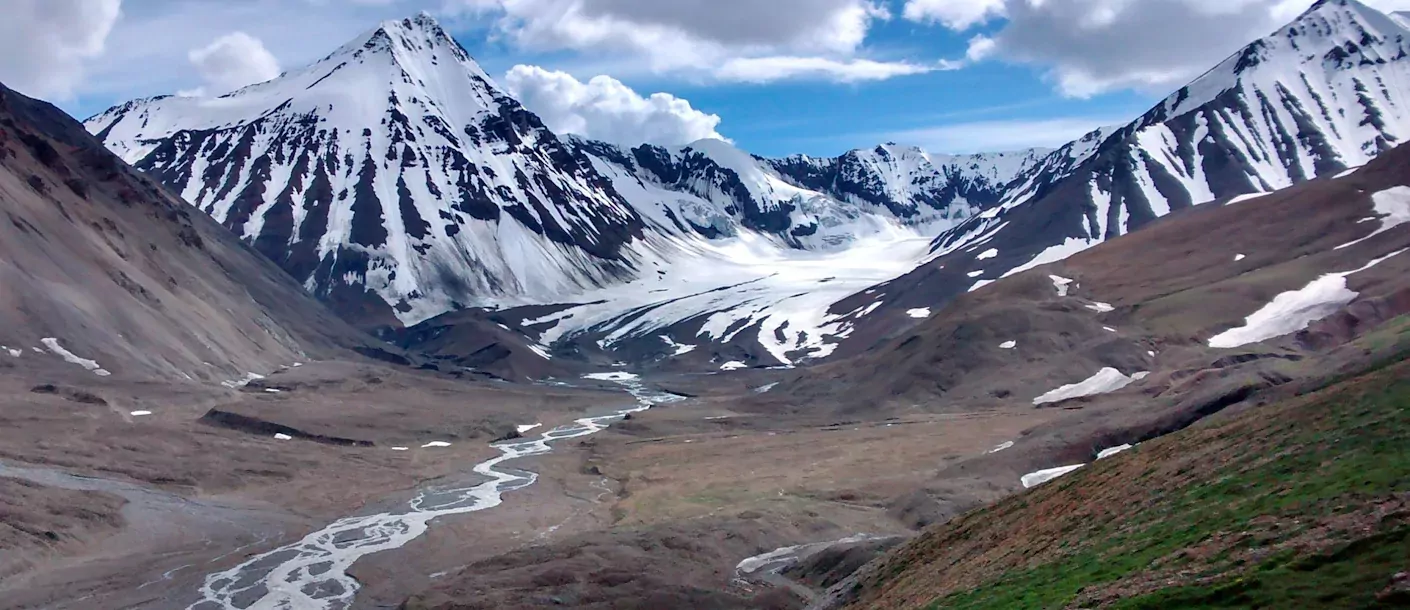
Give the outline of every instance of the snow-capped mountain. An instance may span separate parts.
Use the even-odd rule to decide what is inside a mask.
[[[357,318],[376,323],[414,322],[482,299],[555,296],[628,277],[637,262],[629,246],[644,237],[645,222],[592,165],[498,87],[433,19],[425,16],[386,23],[308,67],[215,99],[164,97],[127,103],[89,119],[85,125],[128,161],[150,173],[272,258],[318,295]]]
[[[546,341],[569,338],[606,348],[638,339],[666,351],[694,343],[729,344],[766,364],[829,354],[843,337],[878,335],[862,326],[894,323],[899,316],[874,313],[937,306],[954,295],[1140,228],[1162,215],[1197,204],[1274,189],[1360,165],[1410,135],[1408,30],[1397,21],[1351,0],[1323,0],[1289,25],[1239,52],[1129,124],[1100,129],[1057,149],[949,157],[891,143],[830,158],[762,159],[716,139],[680,147],[624,146],[554,134],[496,85],[429,16],[386,23],[309,67],[215,99],[163,97],[126,103],[90,119],[86,126],[116,152],[170,186],[265,253],[341,312],[368,325],[409,325],[465,306],[559,305],[512,322]],[[927,255],[913,247],[917,236],[934,237]]]
[[[818,158],[800,155],[768,162],[773,168],[797,184],[804,185],[842,200],[885,207],[900,218],[921,220],[938,216],[947,219],[963,218],[998,203],[1011,183],[1021,174],[1036,165],[1053,151],[1043,149],[1032,149],[1014,152],[953,155],[932,154],[916,147],[887,143],[871,149],[852,150],[836,158]]]
[[[87,127],[126,160],[153,175],[268,255],[318,295],[355,319],[371,324],[411,324],[461,307],[568,301],[587,290],[618,284],[691,252],[681,243],[759,233],[786,248],[832,248],[899,226],[947,228],[997,198],[998,185],[1021,161],[975,157],[937,169],[923,152],[878,150],[823,163],[761,160],[716,139],[672,150],[648,145],[631,149],[575,138],[559,138],[497,85],[432,18],[424,14],[413,19],[386,22],[307,68],[215,98],[162,97],[128,102],[88,119]]]
[[[1012,185],[1001,206],[941,236],[936,243],[938,251],[951,251],[981,239],[1008,244],[1025,255],[1047,249],[1036,260],[1046,262],[1110,238],[1126,234],[1171,211],[1246,194],[1268,192],[1361,165],[1410,136],[1410,30],[1388,16],[1352,0],[1322,0],[1291,23],[1265,38],[1255,41],[1124,127],[1096,132],[1056,153],[1066,162],[1046,165]],[[1019,234],[1037,223],[1051,228],[1042,235]],[[1030,222],[1024,216],[1060,217],[1060,222]]]
[[[822,249],[843,246],[897,224],[936,233],[997,203],[1005,185],[1024,168],[1044,156],[1041,150],[959,157],[929,154],[917,148],[887,144],[872,150],[856,150],[836,158],[791,157],[776,160],[753,156],[721,140],[706,139],[676,149],[650,145],[627,148],[597,141],[573,138],[573,142],[638,210],[683,233],[694,233],[713,240],[749,231],[775,236],[791,248]]]
[[[1026,169],[1008,187],[999,204],[940,234],[932,243],[930,262],[876,290],[869,298],[884,299],[890,315],[874,316],[873,321],[896,320],[907,308],[941,306],[957,294],[977,290],[1001,278],[1066,257],[1105,241],[1137,230],[1160,217],[1191,206],[1276,190],[1317,177],[1332,176],[1362,165],[1410,136],[1410,29],[1386,15],[1352,0],[1321,0],[1279,31],[1253,42],[1125,126],[1100,129],[1057,150]],[[856,307],[865,300],[853,298],[836,305],[835,312]]]

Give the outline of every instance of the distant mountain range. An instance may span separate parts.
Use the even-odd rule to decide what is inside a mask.
[[[866,345],[916,307],[930,307],[1010,273],[1061,258],[1192,205],[1273,190],[1361,165],[1410,136],[1410,32],[1401,21],[1349,0],[1323,0],[1284,28],[1254,42],[1126,126],[1099,130],[1057,149],[951,156],[890,143],[829,158],[761,159],[716,139],[681,147],[625,146],[556,134],[499,87],[429,15],[384,23],[307,68],[214,99],[163,97],[131,101],[89,118],[84,124],[116,153],[173,189],[272,259],[338,312],[365,327],[406,327],[467,307],[555,306],[515,320],[513,326],[545,344],[573,338],[580,348],[630,352],[634,357],[673,357],[684,345],[711,344],[694,355],[717,363],[782,364],[833,353],[844,340]],[[874,248],[877,242],[908,243],[931,238],[930,248]]]

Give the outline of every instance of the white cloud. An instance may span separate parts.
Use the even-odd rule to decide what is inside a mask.
[[[992,55],[996,49],[997,45],[994,39],[983,35],[977,35],[969,40],[966,56],[966,60],[973,62],[981,61]]]
[[[929,71],[911,62],[885,61],[864,57],[864,42],[874,23],[892,18],[883,1],[863,0],[451,0],[468,12],[495,17],[494,32],[522,49],[540,52],[568,50],[589,55],[629,56],[653,73],[681,73],[753,82],[791,78],[814,78],[850,82],[881,79]]]
[[[188,58],[208,85],[207,91],[217,96],[251,84],[267,81],[280,75],[280,69],[277,59],[266,49],[261,41],[243,32],[238,31],[221,36],[208,45],[189,51]]]
[[[1041,119],[978,121],[945,125],[884,134],[886,139],[904,144],[914,145],[930,151],[956,154],[1015,150],[1035,147],[1053,147],[1068,143],[1100,127],[1127,123],[1130,117],[1106,116],[1077,116]]]
[[[692,107],[688,101],[666,93],[657,93],[644,97],[619,81],[607,76],[597,76],[584,83],[567,73],[547,70],[537,66],[516,65],[504,77],[504,86],[530,110],[539,115],[550,129],[560,133],[572,133],[591,138],[632,145],[644,142],[666,145],[679,145],[705,138],[725,139],[716,130],[721,120],[719,116],[702,112]]]
[[[170,93],[174,91],[224,93],[208,83],[189,57],[189,50],[206,47],[219,37],[238,30],[262,41],[265,48],[285,66],[302,65],[322,57],[384,19],[401,18],[422,8],[436,8],[441,0],[400,0],[378,5],[347,0],[129,0],[122,5],[122,15],[108,37],[104,52],[88,62],[82,82],[75,89],[79,102],[66,104],[67,109],[80,114],[103,109],[100,104],[121,102],[136,97]]]
[[[122,0],[6,0],[0,12],[0,81],[29,95],[65,99],[71,98],[82,83],[87,63],[104,52],[108,35],[119,18]]]
[[[974,26],[1005,15],[1005,0],[907,0],[903,9],[903,18],[918,22],[939,22],[953,29],[964,30]]]
[[[850,52],[860,46],[872,21],[890,17],[884,6],[869,0],[674,0],[667,2],[652,0],[457,0],[472,10],[498,14],[498,30],[530,48],[597,51],[610,46],[661,55],[660,61],[681,62],[691,59],[672,55],[685,48],[712,50],[726,47],[807,50],[822,52]]]
[[[729,60],[715,72],[716,76],[725,80],[755,83],[764,83],[786,79],[815,77],[842,82],[855,82],[873,80],[884,80],[892,77],[924,73],[938,69],[953,69],[947,65],[926,66],[904,62],[881,62],[864,59],[836,60],[820,57],[771,56],[773,57],[737,58]]]
[[[903,11],[904,18],[923,23],[940,23],[959,32],[991,20],[1003,20],[997,32],[972,39],[967,56],[971,62],[991,58],[1040,66],[1062,94],[1081,98],[1117,89],[1135,89],[1162,94],[1189,81],[1249,42],[1272,32],[1312,5],[1311,0],[908,0]],[[1410,9],[1410,0],[1371,0],[1366,3],[1380,10]]]

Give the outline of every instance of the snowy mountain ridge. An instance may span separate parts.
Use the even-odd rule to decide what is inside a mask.
[[[388,22],[303,70],[211,100],[167,97],[129,102],[90,119],[86,125],[112,148],[233,229],[346,315],[369,325],[409,325],[458,308],[587,303],[523,321],[545,340],[576,338],[606,348],[629,342],[736,344],[745,357],[772,364],[825,355],[877,306],[932,307],[939,302],[910,302],[868,289],[943,256],[985,257],[950,266],[946,291],[972,289],[1131,231],[1175,210],[1233,196],[1267,191],[1358,166],[1409,135],[1407,30],[1397,21],[1351,0],[1323,0],[1289,25],[1244,49],[1125,126],[1102,128],[1056,149],[970,155],[941,155],[890,143],[833,157],[760,158],[717,139],[677,147],[623,146],[553,133],[496,85],[430,17]],[[934,235],[928,252],[909,245]]]
[[[88,119],[86,126],[124,159],[155,176],[276,261],[315,293],[352,317],[373,324],[410,324],[462,307],[563,301],[587,290],[621,283],[691,251],[686,242],[758,232],[788,248],[832,248],[898,226],[917,227],[974,212],[967,202],[915,194],[935,183],[896,184],[910,175],[869,183],[882,197],[845,198],[800,186],[769,164],[720,141],[703,141],[675,150],[646,146],[631,151],[575,138],[560,138],[506,94],[428,14],[385,23],[308,67],[213,99],[168,96],[128,102]]]
[[[1107,239],[1123,235],[1177,209],[1254,193],[1265,193],[1321,176],[1333,175],[1363,164],[1410,136],[1410,55],[1410,31],[1400,23],[1353,0],[1322,0],[1288,25],[1242,49],[1128,125],[1084,137],[1091,146],[1063,167],[1048,167],[1030,176],[1026,186],[1013,189],[1002,206],[943,234],[935,242],[936,253],[948,253],[985,243],[1022,254],[1022,265],[1014,265],[1007,272],[1057,260]],[[1028,225],[1058,217],[1057,229],[1035,236]]]

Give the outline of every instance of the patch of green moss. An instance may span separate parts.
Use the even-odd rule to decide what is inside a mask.
[[[1228,445],[1213,470],[1182,486],[1168,486],[1150,494],[1156,501],[1139,512],[1092,524],[1075,552],[1043,565],[1009,572],[983,586],[935,600],[929,607],[966,609],[1061,608],[1084,591],[1150,572],[1157,561],[1194,547],[1216,535],[1258,534],[1238,541],[1242,556],[1264,557],[1252,570],[1226,552],[1202,560],[1198,573],[1214,577],[1219,585],[1163,590],[1122,602],[1121,608],[1188,608],[1201,607],[1342,608],[1373,607],[1374,593],[1387,585],[1390,574],[1410,568],[1410,548],[1403,528],[1351,541],[1330,554],[1305,557],[1275,552],[1279,542],[1291,539],[1328,517],[1353,513],[1410,489],[1410,380],[1396,378],[1403,368],[1385,372],[1373,382],[1352,381],[1349,385],[1302,401],[1290,408],[1269,407],[1249,417],[1275,417],[1246,438],[1219,440]],[[1061,483],[1065,487],[1081,485],[1084,471]]]

